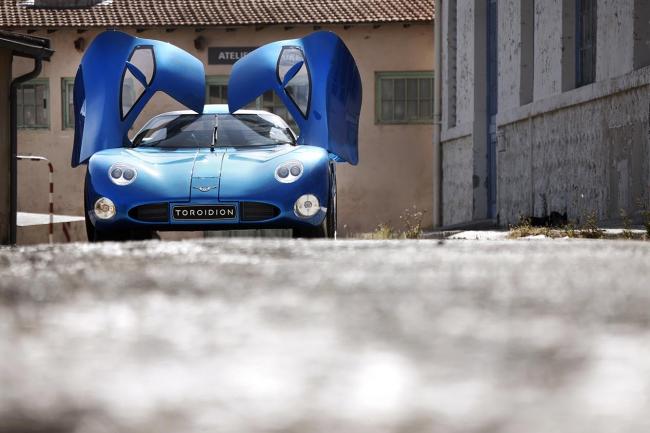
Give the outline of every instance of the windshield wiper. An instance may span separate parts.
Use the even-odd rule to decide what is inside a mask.
[[[213,130],[211,146],[211,152],[214,152],[215,150],[215,145],[217,141],[218,137],[218,115],[215,115],[215,125]]]

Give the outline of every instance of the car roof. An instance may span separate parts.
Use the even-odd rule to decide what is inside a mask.
[[[228,104],[209,104],[204,106],[203,114],[229,114]],[[189,110],[179,110],[177,111],[173,111],[162,113],[160,115],[173,115],[192,114],[196,114],[196,112]],[[269,113],[268,111],[260,110],[239,110],[235,113],[240,114],[248,114]]]

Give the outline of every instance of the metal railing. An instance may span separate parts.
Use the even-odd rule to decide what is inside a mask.
[[[54,190],[53,177],[54,170],[53,165],[47,158],[41,156],[25,155],[16,155],[17,160],[36,161],[44,161],[48,163],[49,173],[49,223],[48,240],[51,245],[53,242],[54,216],[54,211],[53,194]]]

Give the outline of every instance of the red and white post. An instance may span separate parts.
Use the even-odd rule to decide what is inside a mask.
[[[53,176],[54,170],[53,165],[47,158],[39,156],[23,155],[18,155],[17,158],[19,160],[36,161],[44,161],[48,163],[49,173],[49,217],[48,240],[51,245],[53,242],[54,218],[54,208],[53,197],[54,191]]]

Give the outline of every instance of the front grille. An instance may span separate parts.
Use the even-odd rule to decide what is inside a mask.
[[[240,220],[248,222],[253,221],[261,221],[271,219],[279,215],[280,213],[280,209],[270,204],[251,202],[242,202],[240,205]]]
[[[169,203],[158,203],[156,204],[151,204],[138,206],[129,210],[129,216],[134,219],[145,222],[169,222]]]

